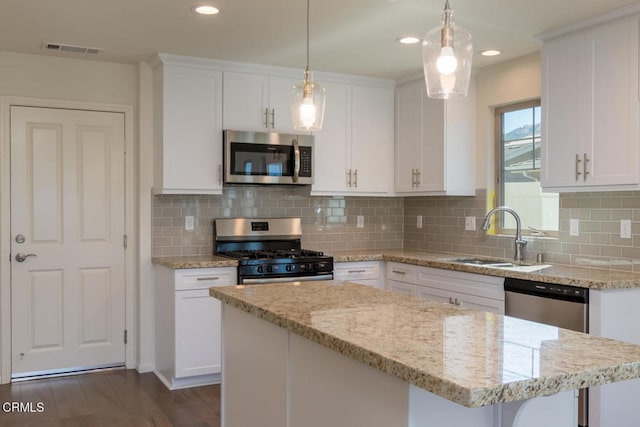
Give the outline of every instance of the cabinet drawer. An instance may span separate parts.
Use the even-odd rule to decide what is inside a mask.
[[[390,281],[394,281],[410,283],[416,283],[416,267],[406,264],[391,262],[389,262],[387,266],[387,279]]]
[[[349,262],[345,263],[334,263],[334,278],[337,280],[354,280],[375,279],[379,279],[380,271],[379,264],[376,262]]]
[[[186,269],[176,270],[175,275],[175,291],[205,289],[217,286],[231,286],[237,284],[237,269],[233,267],[215,268],[191,269]]]
[[[388,290],[398,293],[407,295],[416,296],[416,286],[413,284],[393,280],[389,280],[387,283]]]
[[[421,267],[416,278],[417,285],[424,285],[449,292],[453,292],[498,300],[504,300],[504,278],[492,276],[425,267]]]

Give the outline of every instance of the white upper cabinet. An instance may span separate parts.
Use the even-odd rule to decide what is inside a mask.
[[[154,193],[159,194],[222,194],[222,72],[216,69],[207,61],[161,54],[153,65],[154,111]]]
[[[475,84],[472,78],[468,96],[444,101],[427,97],[424,80],[420,79],[401,84],[396,87],[395,102],[395,192],[401,194],[430,195],[475,195],[475,164],[476,160],[475,139]]]
[[[542,51],[542,108],[543,112],[542,187],[556,191],[591,191],[635,189],[640,187],[639,115],[640,111],[638,87],[638,16],[624,18],[579,31],[546,40]]]
[[[299,82],[292,78],[279,77],[241,72],[224,72],[224,107],[223,112],[225,129],[252,131],[274,131],[290,133],[294,132],[291,115],[290,100],[293,85]]]
[[[393,171],[393,90],[391,86],[369,86],[349,84],[323,83],[327,91],[327,99],[323,129],[315,134],[315,158],[314,183],[311,194],[320,195],[360,195],[383,196],[392,194]]]

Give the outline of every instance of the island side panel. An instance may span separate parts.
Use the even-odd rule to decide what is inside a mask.
[[[589,325],[589,333],[595,335],[640,345],[640,289],[590,290]],[[640,379],[618,382],[590,388],[589,395],[589,427],[600,427],[638,425],[640,418]]]
[[[287,387],[288,331],[227,305],[223,303],[222,322],[223,351],[222,374],[222,427],[241,427],[245,426],[278,427],[287,426]]]
[[[408,427],[408,408],[409,388],[406,382],[292,333],[290,337],[290,391],[290,427],[317,427],[338,426],[361,427]]]

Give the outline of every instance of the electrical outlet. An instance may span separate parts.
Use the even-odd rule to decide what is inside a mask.
[[[632,237],[631,234],[631,220],[621,220],[620,223],[620,238],[629,239]]]
[[[579,219],[570,219],[570,231],[569,229],[570,236],[579,236]]]
[[[362,215],[358,215],[357,218],[357,228],[363,228],[364,226],[364,216]]]
[[[193,231],[194,229],[194,216],[185,216],[185,230],[189,231]]]
[[[423,219],[422,215],[418,215],[417,218],[416,226],[419,230],[420,229],[423,227]]]
[[[476,229],[476,218],[472,216],[467,216],[469,217],[465,217],[465,230],[468,231],[475,231]]]

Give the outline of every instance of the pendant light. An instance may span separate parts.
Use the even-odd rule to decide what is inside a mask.
[[[291,110],[294,129],[298,130],[315,131],[322,129],[325,103],[325,89],[317,83],[314,82],[309,67],[309,4],[310,0],[307,0],[307,22],[306,47],[307,63],[302,82],[293,86],[291,97]]]
[[[453,23],[453,10],[450,9],[448,0],[446,0],[445,6],[442,12],[441,25],[428,32],[423,41],[423,64],[428,96],[432,98],[445,99],[467,95],[471,72],[473,51],[471,34],[465,29]]]

